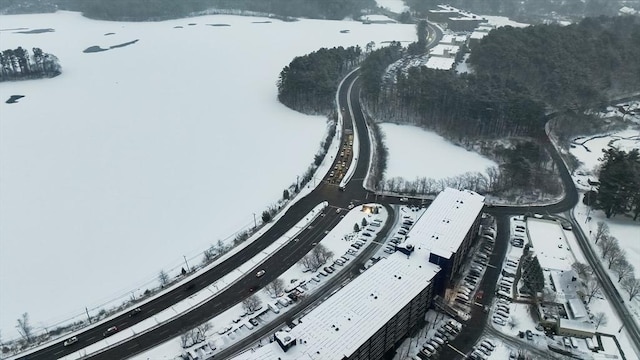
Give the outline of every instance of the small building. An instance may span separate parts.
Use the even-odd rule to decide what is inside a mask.
[[[453,58],[433,56],[428,59],[426,64],[425,65],[427,68],[441,70],[451,70],[453,67],[455,63],[455,59]]]
[[[563,336],[568,336],[582,338],[592,338],[595,334],[595,328],[592,323],[579,320],[559,319],[557,326],[557,334]]]

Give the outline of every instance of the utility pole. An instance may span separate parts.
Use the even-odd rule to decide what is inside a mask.
[[[190,272],[190,269],[187,261],[186,256],[183,255],[184,260],[187,268],[187,272]]]
[[[91,322],[91,318],[89,314],[88,309],[86,306],[85,308],[88,319],[90,325],[92,321]]]
[[[254,228],[257,228],[256,214],[254,212],[253,214],[254,224]]]

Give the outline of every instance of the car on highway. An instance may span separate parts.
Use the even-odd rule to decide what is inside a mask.
[[[256,277],[258,277],[258,278],[263,276],[265,274],[265,270],[263,269],[261,270],[260,270],[256,273]]]
[[[115,326],[111,326],[113,327],[109,327],[106,331],[103,332],[103,337],[108,337],[114,334],[118,331],[118,328]]]
[[[140,307],[134,309],[129,312],[129,317],[132,317],[137,315],[142,311]]]
[[[74,337],[69,338],[63,342],[63,346],[68,347],[66,346],[70,346],[76,343],[78,340],[76,336],[72,336]]]

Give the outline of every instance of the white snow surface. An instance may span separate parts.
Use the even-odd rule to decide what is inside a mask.
[[[37,331],[83,313],[86,305],[90,311],[115,298],[137,294],[155,283],[159,270],[179,268],[186,258],[195,257],[211,244],[253,224],[253,212],[259,214],[280,195],[311,162],[325,131],[325,118],[296,113],[277,102],[275,84],[280,72],[293,58],[326,47],[360,45],[391,40],[414,41],[416,32],[412,25],[390,24],[372,27],[356,22],[305,20],[289,23],[251,17],[209,16],[149,23],[128,23],[90,20],[70,11],[51,14],[1,16],[2,28],[55,29],[42,34],[21,34],[5,30],[0,32],[3,48],[38,47],[59,57],[64,73],[53,79],[0,83],[0,194],[0,326],[5,340],[16,337],[15,319],[27,311]],[[96,45],[106,48],[138,39],[138,43],[98,53],[82,53],[85,48]],[[26,95],[17,104],[5,104],[4,100],[15,94]],[[227,24],[232,26],[210,26],[206,24]]]
[[[385,144],[388,149],[388,167],[385,173],[386,178],[400,177],[410,180],[421,177],[440,179],[461,175],[467,172],[480,172],[484,174],[487,167],[498,166],[495,162],[476,153],[455,145],[433,132],[424,130],[418,127],[409,125],[400,125],[389,123],[378,124],[385,135]]]
[[[409,7],[405,4],[404,0],[376,0],[376,4],[380,7],[385,8],[390,11],[396,13],[402,13],[406,11],[409,11]]]

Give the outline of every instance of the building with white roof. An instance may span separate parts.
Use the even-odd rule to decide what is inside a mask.
[[[413,330],[420,326],[436,292],[436,282],[450,279],[453,273],[458,270],[472,240],[477,233],[485,197],[470,191],[461,191],[448,188],[439,194],[427,210],[415,223],[402,247],[385,259],[383,258],[299,320],[298,324],[287,332],[279,331],[274,336],[274,341],[264,346],[238,355],[234,360],[286,360],[295,359],[310,360],[333,359],[347,360],[356,359],[381,359],[384,354],[393,348]]]
[[[460,47],[456,45],[444,44],[438,44],[429,50],[430,57],[431,56],[436,56],[454,58],[458,52],[460,48]]]
[[[303,359],[308,360],[333,359],[380,359],[386,351],[391,349],[412,330],[420,326],[433,297],[433,280],[441,268],[428,262],[428,252],[405,250],[406,254],[399,251],[386,258],[379,261],[309,313],[300,319],[299,323],[288,332],[276,332],[274,342],[250,352],[246,352],[233,359],[239,360],[250,359],[273,360]]]
[[[484,196],[468,190],[459,190],[447,188],[440,193],[429,207],[415,223],[408,235],[408,240],[417,249],[423,249],[429,251],[429,262],[439,265],[443,270],[440,276],[442,282],[435,287],[438,293],[443,290],[442,286],[448,286],[453,277],[459,270],[471,244],[478,232],[480,224],[482,210],[484,206]]]
[[[455,59],[453,58],[449,58],[441,57],[433,56],[435,57],[430,57],[427,61],[425,65],[428,68],[440,70],[451,70],[453,67],[455,63]]]

